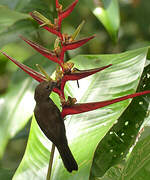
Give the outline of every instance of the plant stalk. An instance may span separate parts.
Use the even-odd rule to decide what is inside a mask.
[[[54,154],[55,150],[55,146],[56,145],[52,144],[51,152],[50,156],[49,165],[47,173],[47,177],[46,180],[51,180],[52,164],[53,164]]]

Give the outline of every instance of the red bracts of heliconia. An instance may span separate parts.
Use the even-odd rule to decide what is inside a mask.
[[[33,48],[43,55],[44,56],[49,59],[52,60],[52,61],[58,63],[61,67],[63,62],[64,57],[64,53],[68,50],[71,50],[79,47],[83,45],[89,41],[90,40],[94,38],[96,36],[92,36],[88,38],[84,38],[84,39],[78,41],[74,41],[74,42],[63,45],[62,49],[61,50],[60,57],[57,57],[55,53],[51,51],[48,50],[42,46],[30,40],[27,40],[25,37],[21,36],[20,35],[21,39],[22,39]]]
[[[61,98],[65,100],[64,91],[63,89],[63,91],[58,88],[53,88],[53,90],[52,91],[58,94],[60,98],[61,100]]]
[[[6,56],[8,58],[20,68],[25,72],[31,76],[31,77],[39,82],[46,81],[45,75],[44,77],[42,74],[41,74],[32,69],[25,65],[17,61],[11,57],[6,54],[7,53],[2,52],[2,54]]]
[[[108,65],[103,67],[93,69],[85,70],[79,70],[66,74],[65,73],[61,81],[61,89],[63,92],[64,88],[64,87],[67,81],[79,80],[83,78],[87,77],[94,74],[107,68],[113,65],[111,64]]]
[[[73,70],[71,66],[71,68],[66,70],[64,67],[64,55],[66,51],[70,50],[75,49],[83,45],[96,36],[93,36],[76,41],[71,41],[71,39],[66,39],[65,38],[61,32],[61,23],[63,19],[70,15],[78,1],[79,0],[75,0],[67,9],[63,11],[62,9],[62,5],[61,4],[60,5],[58,0],[56,0],[56,6],[58,14],[58,18],[55,21],[53,25],[50,20],[45,17],[41,14],[35,11],[29,14],[41,25],[41,26],[50,32],[58,36],[60,41],[60,44],[53,50],[55,51],[50,51],[43,47],[21,36],[21,38],[33,48],[47,58],[59,64],[62,68],[62,74],[61,78],[57,80],[57,86],[52,90],[55,92],[59,95],[60,99],[62,99],[62,116],[63,118],[68,115],[77,114],[94,110],[122,101],[127,99],[132,98],[146,94],[150,93],[150,91],[139,92],[121,97],[111,100],[102,101],[102,102],[81,103],[71,104],[69,106],[65,100],[64,91],[65,84],[67,81],[74,80],[78,80],[82,78],[84,78],[91,75],[103,70],[111,66],[112,64],[103,67],[87,70]],[[2,52],[2,53],[20,68],[25,72],[27,73],[33,78],[39,82],[46,81],[46,77],[25,65],[18,62],[14,59],[7,55],[6,53]],[[61,47],[58,46],[61,44]],[[69,38],[69,36],[65,36],[67,37]]]
[[[145,91],[132,94],[117,98],[112,100],[108,100],[99,102],[81,103],[74,104],[69,106],[64,106],[62,110],[62,113],[61,114],[63,118],[68,115],[78,114],[94,110],[96,110],[96,109],[104,107],[118,102],[132,98],[143,95],[148,94],[150,93],[150,90],[146,91]]]
[[[61,7],[61,6],[58,1],[59,0],[56,0],[56,8],[58,12],[58,27],[61,28],[61,26],[62,20],[70,15],[76,5],[78,1],[79,0],[76,0],[69,6],[64,10],[62,12]]]
[[[82,113],[98,109],[118,102],[132,98],[143,95],[148,94],[150,93],[150,91],[142,91],[144,92],[140,92],[128,95],[111,100],[108,100],[100,102],[82,103],[77,103],[72,105],[66,106],[65,105],[63,106],[61,114],[63,118],[68,115],[70,115]],[[46,81],[46,80],[45,76],[42,75],[34,70],[23,64],[18,62],[14,59],[7,55],[6,53],[2,52],[2,54],[9,58],[9,59],[25,72],[27,73],[33,78],[39,82]],[[71,79],[68,75],[68,80],[74,79],[79,79],[83,78],[83,76],[86,77],[95,73],[98,72],[98,68],[96,68],[94,72],[94,70],[91,70],[90,74],[89,72],[87,73],[88,70],[84,72],[81,73],[82,77],[80,78],[80,76],[72,76]],[[62,90],[61,90],[58,88],[54,88],[53,91],[57,93],[61,97],[63,97]],[[104,67],[101,68],[102,70],[112,65],[109,65],[104,68]],[[80,72],[79,73],[80,75]]]
[[[90,40],[94,38],[96,36],[94,35],[90,37],[89,37],[76,41],[70,42],[72,43],[67,43],[63,45],[63,51],[72,50],[78,48],[82,46]]]
[[[28,40],[22,36],[20,36],[21,38],[22,39],[33,48],[47,58],[61,65],[59,60],[55,53],[51,51],[50,51],[42,46],[30,40]]]
[[[21,69],[30,76],[34,79],[39,82],[45,81],[48,80],[44,77],[46,76],[44,76],[31,68],[17,61],[11,57],[9,56],[5,53],[0,51],[0,52],[14,63]],[[56,88],[55,89],[54,87],[53,92],[57,93],[60,97],[63,97],[62,92],[60,89]]]
[[[59,5],[59,0],[55,0],[56,4],[56,6],[57,12],[61,7],[60,3]]]
[[[94,35],[90,37],[89,37],[76,41],[74,41],[70,43],[66,43],[62,45],[62,47],[60,57],[61,62],[64,58],[64,55],[66,51],[71,50],[78,48],[82,46],[90,40],[94,38],[96,36]]]
[[[56,35],[59,37],[63,40],[63,38],[61,32],[56,29],[58,28],[54,28],[50,26],[47,25],[49,24],[45,25],[44,24],[43,28]],[[34,12],[30,12],[29,14],[31,15],[33,19],[34,19],[41,25],[45,23],[46,22],[42,21],[42,19],[35,15]]]
[[[72,72],[68,74],[64,74],[64,75],[61,80],[60,90],[59,88],[54,88],[53,91],[57,93],[60,97],[65,98],[64,95],[64,87],[67,81],[72,80],[78,80],[89,76],[94,74],[107,68],[111,66],[112,64],[102,67],[88,70],[78,70],[74,72]],[[46,77],[41,74],[32,69],[25,65],[17,61],[11,57],[6,54],[7,53],[2,52],[4,56],[5,55],[7,57],[20,68],[25,72],[27,73],[33,78],[39,82],[46,81]]]
[[[62,110],[62,114],[61,112],[63,118],[68,115],[70,115],[77,114],[94,110],[119,102],[125,100],[139,96],[150,93],[150,91],[142,91],[144,92],[140,92],[136,93],[121,97],[111,100],[104,101],[100,102],[82,103],[79,103],[68,106],[63,106]],[[9,59],[25,72],[27,73],[33,78],[39,82],[46,81],[46,78],[42,75],[34,70],[23,64],[18,62],[14,59],[7,55],[6,53],[2,52],[2,54],[9,58]],[[74,73],[76,74],[74,77],[72,74],[70,78],[69,75],[66,76],[68,81],[69,80],[73,79],[74,80],[83,78],[93,74],[108,67],[112,65],[109,65],[104,67],[100,68],[96,68],[95,70],[86,70],[83,72],[82,70],[82,74],[79,70],[79,75],[80,74],[82,75],[80,76],[77,75],[78,73]],[[54,88],[54,92],[58,93],[61,98],[62,96],[62,91],[57,88]]]

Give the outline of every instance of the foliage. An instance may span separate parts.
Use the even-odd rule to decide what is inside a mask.
[[[147,58],[149,58],[148,47],[127,51],[126,50],[144,46],[149,44],[148,23],[144,17],[144,15],[149,13],[149,0],[137,3],[133,0],[133,4],[125,4],[122,0],[120,3],[120,8],[117,0],[97,1],[85,1],[78,2],[77,7],[71,15],[65,20],[63,32],[68,31],[72,34],[76,28],[76,24],[80,24],[82,17],[86,20],[88,28],[84,28],[79,37],[87,35],[91,32],[96,34],[96,38],[92,40],[89,44],[73,52],[68,52],[65,57],[66,60],[71,59],[77,69],[90,69],[111,64],[114,66],[80,81],[78,90],[75,82],[69,82],[65,88],[65,94],[77,98],[78,102],[88,102],[109,100],[129,94],[134,93],[138,88],[138,91],[149,90],[149,67]],[[144,130],[143,137],[135,144],[135,139],[137,142],[142,126],[144,129],[144,122],[149,120],[149,95],[138,97],[131,101],[127,100],[90,112],[78,115],[74,115],[66,118],[66,125],[68,141],[72,151],[79,165],[79,171],[70,175],[64,168],[57,152],[55,156],[52,179],[88,179],[92,180],[97,179],[138,179],[145,178],[149,172],[149,145],[148,141],[149,137],[149,133]],[[27,13],[36,10],[52,20],[56,15],[54,1],[50,2],[47,0],[42,1],[40,0],[21,1],[17,0],[2,0],[0,3],[0,48],[5,51],[15,58],[22,61],[34,69],[35,64],[41,64],[47,71],[50,75],[54,72],[55,64],[47,60],[27,47],[18,36],[22,35],[37,42],[43,46],[51,50],[54,38],[39,27]],[[36,83],[32,80],[22,71],[14,69],[13,67],[4,56],[0,56],[0,96],[0,117],[1,121],[0,128],[0,144],[1,146],[0,155],[2,159],[1,163],[0,174],[11,179],[13,173],[16,167],[5,164],[4,160],[6,155],[7,145],[10,141],[15,142],[18,137],[22,139],[27,139],[28,135],[22,136],[16,134],[24,131],[24,127],[31,117],[34,108],[33,93]],[[23,158],[17,170],[14,174],[13,179],[27,178],[34,179],[45,179],[50,152],[51,144],[38,127],[33,116],[26,150]],[[99,21],[101,21],[113,41],[117,42],[116,45],[112,44],[109,37]],[[52,93],[52,97],[56,104],[60,104],[58,96]],[[120,16],[122,21],[119,36],[119,40],[117,43],[119,28]],[[67,1],[59,1],[66,6],[71,2]],[[16,48],[21,48],[21,55],[17,52]],[[143,14],[144,23],[138,12]],[[130,150],[134,143],[135,145],[131,153]],[[99,55],[108,52],[113,54]],[[76,55],[80,53],[85,54],[85,51],[87,55]],[[144,13],[142,7],[146,7]],[[119,15],[119,8],[122,10]],[[11,79],[9,84],[7,79]],[[79,14],[78,18],[75,17]],[[127,52],[121,53],[123,51]]]

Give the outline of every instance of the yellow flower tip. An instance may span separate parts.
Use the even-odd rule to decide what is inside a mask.
[[[75,104],[77,102],[76,98],[71,98],[73,97],[68,96],[68,99],[66,103],[65,104],[66,106],[70,106]]]
[[[52,28],[54,28],[54,24],[51,23],[51,21],[40,13],[36,11],[35,12],[34,10],[32,14],[43,23],[39,26],[41,27],[46,26],[46,25]]]
[[[46,22],[44,23],[39,25],[39,27],[48,26],[53,29],[54,29],[54,24],[49,23],[51,22]]]
[[[74,65],[75,64],[71,62],[67,62],[63,64],[64,72],[71,72],[72,69]]]
[[[55,53],[57,57],[59,57],[61,53],[61,48],[62,47],[58,46],[54,48],[54,53]]]
[[[36,66],[39,70],[45,77],[47,81],[53,81],[53,80],[47,73],[44,69],[43,67],[38,64],[36,64]]]
[[[67,102],[66,101],[63,97],[60,97],[60,101],[63,107],[64,106],[65,106]]]
[[[56,81],[60,81],[62,79],[63,75],[64,75],[62,70],[58,70],[60,71],[56,71],[55,75],[55,79]]]
[[[63,34],[63,39],[65,44],[68,43],[72,42],[72,37],[66,33]]]
[[[83,20],[80,24],[72,35],[71,37],[72,41],[74,41],[76,37],[77,37],[80,32],[82,28],[85,23],[85,20]]]
[[[58,36],[55,40],[54,47],[54,49],[57,49],[59,46],[60,40]]]
[[[59,5],[59,8],[56,8],[56,11],[60,13],[62,12],[63,7],[60,3]]]

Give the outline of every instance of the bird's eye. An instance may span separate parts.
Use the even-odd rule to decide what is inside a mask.
[[[48,86],[47,84],[46,89],[49,89],[49,85]]]

